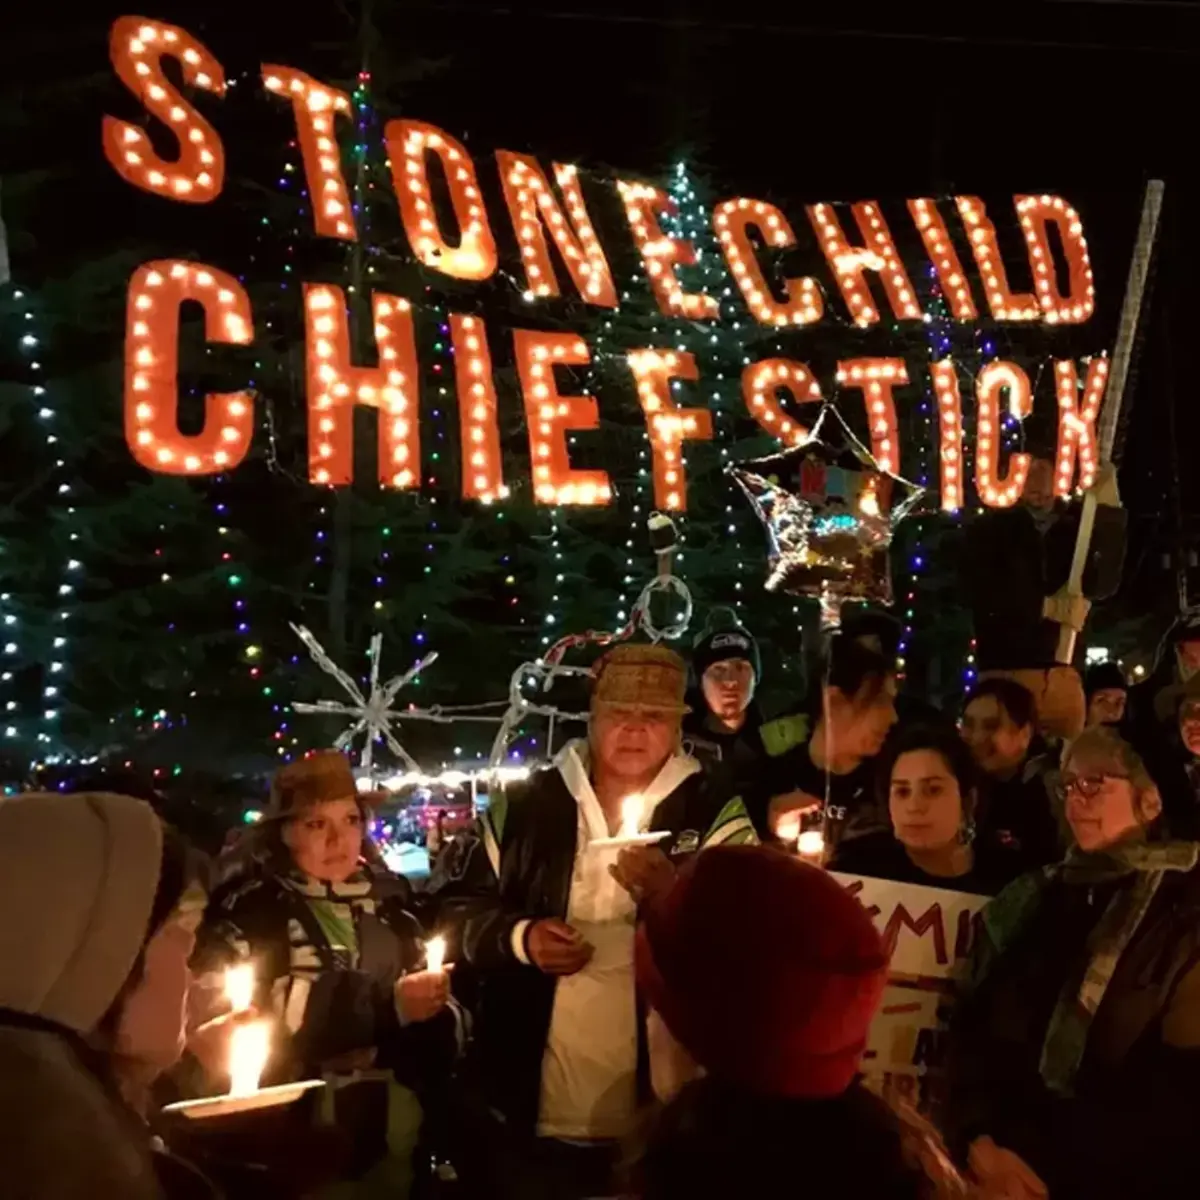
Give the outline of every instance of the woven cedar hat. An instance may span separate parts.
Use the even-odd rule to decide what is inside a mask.
[[[315,751],[296,761],[279,768],[272,780],[269,801],[264,820],[289,819],[305,809],[321,803],[355,798],[365,804],[376,804],[383,794],[378,792],[359,792],[348,760],[342,752],[329,749]]]
[[[684,660],[671,649],[655,645],[626,643],[614,647],[598,660],[593,669],[594,681],[591,699],[592,706],[624,706],[682,715],[690,711],[684,700],[687,681],[687,669]]]

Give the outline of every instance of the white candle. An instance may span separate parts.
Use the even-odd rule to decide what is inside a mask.
[[[426,970],[439,973],[444,971],[446,950],[446,939],[440,935],[430,939],[426,944]]]
[[[228,968],[225,974],[225,994],[233,1012],[245,1012],[252,1006],[255,984],[255,974],[253,964],[247,962]]]
[[[819,857],[823,854],[825,846],[823,835],[820,831],[815,829],[805,831],[799,835],[797,848],[800,855],[806,857]]]
[[[622,814],[620,832],[620,836],[624,838],[632,838],[637,836],[643,808],[643,797],[639,794],[631,794],[622,800],[621,810]]]
[[[239,1025],[233,1029],[230,1044],[230,1096],[243,1096],[253,1094],[257,1088],[270,1051],[270,1023],[263,1020]]]

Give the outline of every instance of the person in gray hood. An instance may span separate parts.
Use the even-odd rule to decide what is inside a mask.
[[[0,1158],[4,1195],[12,1200],[79,1200],[110,1196],[130,1200],[157,1200],[182,1192],[163,1183],[180,1177],[176,1171],[159,1172],[153,1140],[142,1114],[154,1078],[176,1061],[182,1049],[189,959],[205,899],[193,862],[184,845],[144,802],[120,795],[30,793],[0,800]],[[186,1195],[215,1195],[202,1176],[190,1172]]]

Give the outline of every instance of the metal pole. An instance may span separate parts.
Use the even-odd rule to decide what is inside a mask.
[[[1163,200],[1164,184],[1159,180],[1150,180],[1146,187],[1138,233],[1129,272],[1098,434],[1098,457],[1102,466],[1110,464],[1141,309]],[[1097,504],[1094,489],[1089,489],[1084,496],[1080,522],[1067,587],[1068,595],[1082,597],[1082,583],[1094,527]],[[1074,656],[1076,631],[1067,625],[1061,625],[1056,658],[1061,663],[1070,664]]]

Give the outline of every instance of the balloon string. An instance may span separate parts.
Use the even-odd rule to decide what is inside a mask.
[[[835,627],[825,629],[824,662],[822,677],[821,696],[823,735],[823,753],[825,766],[824,793],[821,828],[822,842],[822,866],[828,860],[831,851],[829,834],[831,829],[832,768],[833,735],[829,692],[832,672],[832,643],[837,631]]]

